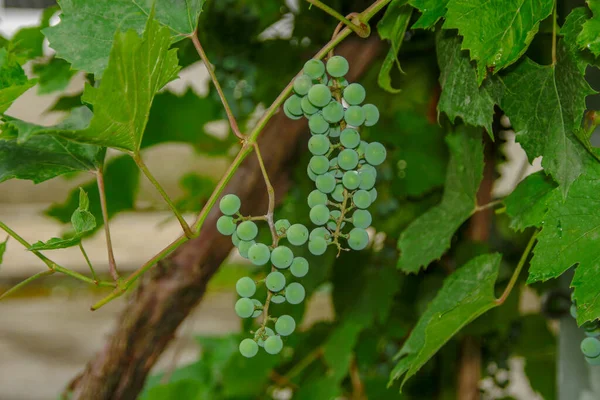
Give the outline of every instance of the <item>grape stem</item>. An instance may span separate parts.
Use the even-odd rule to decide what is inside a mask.
[[[96,176],[97,184],[99,191],[99,195],[104,225],[105,237],[108,255],[109,267],[109,271],[112,277],[116,282],[119,278],[119,275],[114,255],[110,231],[106,197],[104,179],[104,174],[102,169],[98,169]],[[86,259],[94,275],[93,269],[86,256]],[[81,246],[81,248],[85,257],[85,252]]]
[[[90,269],[92,275],[92,279],[95,281],[96,285],[98,281],[97,276],[94,269],[92,264],[85,250],[81,241],[80,241],[78,246],[86,262]]]
[[[525,264],[531,252],[536,241],[538,235],[540,231],[536,230],[530,239],[520,259],[516,268],[513,273],[509,282],[501,296],[495,300],[495,305],[502,305],[506,300],[510,294],[516,283],[519,275]]]
[[[495,200],[483,205],[479,205],[475,207],[474,212],[475,213],[491,208],[503,203],[503,199],[497,199],[499,200]]]
[[[360,37],[365,38],[369,37],[370,31],[368,25],[364,24],[359,20],[360,25],[357,24],[345,17],[341,14],[332,8],[323,3],[319,0],[305,0],[309,3],[319,8],[328,14],[340,21],[340,23],[348,27]]]
[[[338,258],[342,250],[344,250],[339,242],[340,232],[341,226],[345,218],[346,209],[348,197],[348,190],[344,189],[343,193],[344,197],[341,207],[340,211],[340,215],[337,219],[336,224],[336,229],[334,235],[334,239],[333,243],[337,245],[338,249],[337,257],[338,255]]]

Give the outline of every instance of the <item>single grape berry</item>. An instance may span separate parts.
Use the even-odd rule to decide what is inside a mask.
[[[248,251],[248,259],[255,265],[260,266],[265,265],[269,261],[271,254],[270,249],[265,244],[261,243],[256,243],[251,246]]]
[[[321,113],[317,113],[310,116],[308,122],[310,131],[315,134],[324,134],[328,131],[330,126],[328,122],[326,121]]]
[[[282,303],[286,300],[284,296],[280,295],[274,295],[273,297],[272,295],[271,302],[272,302],[276,304],[280,304]]]
[[[312,115],[318,112],[319,108],[315,107],[309,100],[307,96],[304,96],[301,101],[301,106],[304,113],[307,118]]]
[[[256,224],[252,221],[244,221],[237,226],[236,232],[238,236],[241,240],[245,240],[247,241],[252,240],[257,237],[258,232],[258,228]]]
[[[350,105],[359,105],[364,101],[366,96],[366,92],[363,86],[357,83],[352,83],[345,88],[343,92],[343,97],[346,102]]]
[[[354,193],[353,199],[352,199],[356,207],[361,209],[365,209],[369,207],[372,202],[371,201],[371,196],[368,191],[363,190],[359,190]]]
[[[293,115],[297,116],[301,116],[303,115],[303,111],[301,105],[301,97],[297,95],[291,95],[284,103],[284,108],[288,110],[287,111]]]
[[[252,301],[255,307],[255,310],[253,314],[252,313],[252,318],[255,318],[261,315],[263,311],[263,307],[262,303],[258,300],[256,299],[252,299]]]
[[[332,57],[327,61],[326,68],[330,76],[337,78],[345,76],[349,70],[349,63],[344,57],[336,55]]]
[[[258,346],[263,347],[264,347],[264,343],[267,338],[275,335],[275,333],[271,328],[267,327],[264,328],[266,329],[257,331],[257,336],[256,334],[255,339],[259,339],[257,341]]]
[[[295,257],[290,267],[290,271],[292,275],[299,278],[303,277],[308,273],[309,267],[308,261],[303,257]]]
[[[292,334],[296,328],[296,324],[294,318],[288,315],[283,315],[279,317],[275,323],[275,329],[279,335],[284,336],[288,336]]]
[[[287,234],[287,238],[289,242],[293,245],[298,246],[304,245],[309,238],[309,234],[308,230],[304,225],[300,224],[294,224],[288,229]]]
[[[372,188],[369,192],[371,199],[371,203],[374,203],[377,198],[378,193],[377,192],[376,188]]]
[[[298,120],[302,118],[302,115],[297,115],[293,114],[289,111],[288,107],[285,106],[285,104],[284,102],[283,110],[286,117],[292,120]]]
[[[277,268],[282,269],[288,268],[291,264],[294,258],[292,250],[285,246],[279,246],[272,250],[271,257],[271,261],[273,265]]]
[[[335,188],[331,195],[334,200],[338,202],[342,202],[344,199],[344,186],[340,184],[338,184]]]
[[[326,173],[329,169],[329,160],[324,156],[322,155],[312,156],[309,162],[309,166],[312,171],[317,175],[321,175]]]
[[[324,193],[331,193],[335,189],[336,183],[335,175],[331,173],[327,173],[322,175],[317,176],[316,181],[315,179],[315,184],[318,190]]]
[[[372,223],[372,219],[371,215],[368,210],[364,210],[359,209],[355,211],[354,212],[352,216],[352,223],[355,227],[364,229],[368,228],[371,224]]]
[[[236,225],[231,216],[223,215],[217,221],[217,229],[221,234],[226,235],[232,235],[236,230]]]
[[[291,225],[291,223],[286,219],[281,219],[275,222],[275,227],[277,232],[282,233],[286,231]]]
[[[287,301],[291,304],[299,304],[304,300],[305,296],[305,289],[300,283],[294,282],[288,285],[285,290],[285,296]]]
[[[362,250],[367,246],[369,239],[368,235],[365,229],[359,228],[353,228],[349,233],[348,244],[352,250]]]
[[[231,237],[232,239],[232,244],[236,247],[240,246],[239,245],[240,240],[236,233],[234,232]]]
[[[589,364],[593,366],[600,366],[600,357],[593,358],[585,357],[585,358],[588,363]]]
[[[272,355],[278,354],[282,349],[283,347],[283,343],[281,337],[276,335],[274,335],[267,338],[264,343],[264,348],[266,352]]]
[[[325,120],[330,123],[338,123],[343,119],[344,115],[344,109],[342,105],[336,101],[332,101],[323,108],[322,114]]]
[[[363,124],[365,120],[365,116],[362,107],[358,106],[351,106],[346,109],[344,118],[348,125],[355,126],[353,127],[358,127]]]
[[[590,330],[585,330],[585,335],[589,337],[600,337],[600,327]]]
[[[327,133],[329,137],[334,138],[339,137],[340,135],[341,130],[339,125],[332,125]]]
[[[254,281],[249,277],[242,277],[237,281],[236,286],[236,291],[240,296],[245,298],[250,297],[254,295],[256,291],[256,285]]]
[[[317,205],[311,209],[309,215],[311,221],[316,225],[325,225],[329,219],[330,212],[327,206],[323,205]]]
[[[247,358],[251,358],[255,356],[258,352],[258,345],[254,340],[247,338],[243,340],[242,340],[239,345],[239,350],[242,355],[243,356]]]
[[[308,195],[307,202],[310,208],[311,208],[319,204],[326,205],[328,200],[327,195],[323,193],[316,189],[315,189]]]
[[[310,102],[317,107],[322,108],[326,106],[330,102],[331,98],[331,93],[330,88],[323,84],[317,84],[312,86],[309,91],[307,96]]]
[[[361,182],[361,179],[359,173],[355,171],[346,171],[343,176],[342,182],[344,186],[345,187],[350,190],[354,190],[358,188]]]
[[[586,337],[581,343],[581,351],[586,357],[593,358],[600,356],[600,340],[593,337]]]
[[[309,151],[314,155],[324,155],[329,151],[331,144],[327,136],[323,135],[315,135],[310,138],[308,144]]]
[[[313,85],[311,77],[305,74],[298,77],[294,80],[293,87],[295,93],[300,96],[305,96]]]
[[[346,170],[350,170],[355,168],[358,164],[359,159],[358,155],[356,151],[351,149],[343,149],[338,155],[338,164],[342,169]]]
[[[341,133],[340,138],[340,142],[345,148],[352,149],[357,148],[360,143],[361,139],[360,138],[360,134],[356,130],[349,128],[345,128]]]
[[[378,121],[380,116],[378,108],[375,105],[371,104],[366,104],[362,106],[365,116],[365,121],[364,123],[367,127],[375,125]]]
[[[282,290],[285,286],[286,281],[284,275],[280,272],[276,271],[268,274],[266,278],[266,288],[273,292],[278,292]]]
[[[386,149],[381,143],[377,142],[372,142],[366,147],[365,151],[365,155],[366,161],[370,164],[375,166],[379,165],[385,161],[386,155]]]
[[[366,164],[360,169],[359,174],[361,179],[360,188],[364,190],[369,190],[374,187],[376,180],[376,172],[373,168],[373,171],[365,168],[366,167],[374,168],[367,164]]]
[[[311,169],[309,165],[307,165],[307,174],[309,177],[313,182],[316,181],[317,176]]]
[[[365,153],[366,147],[367,149],[368,143],[365,141],[361,141],[361,142],[356,150],[359,156],[359,157],[363,157]]]
[[[243,258],[248,258],[248,252],[251,247],[255,244],[255,240],[248,241],[240,240],[238,247],[238,250],[240,254]]]
[[[306,62],[303,69],[304,73],[314,80],[320,78],[325,72],[325,66],[321,60],[311,59]]]
[[[328,245],[325,239],[321,237],[317,236],[313,238],[310,238],[309,241],[308,248],[311,254],[316,255],[321,255],[325,253],[327,249],[327,245]]]
[[[235,214],[239,211],[241,204],[239,197],[233,194],[226,194],[221,200],[219,206],[222,213],[226,215],[230,215],[230,216]]]
[[[255,306],[252,300],[248,298],[240,298],[236,303],[234,308],[237,315],[241,318],[247,318],[251,317],[254,312]]]

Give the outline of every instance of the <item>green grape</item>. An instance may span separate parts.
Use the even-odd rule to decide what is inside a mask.
[[[330,212],[327,206],[323,205],[317,205],[311,209],[309,215],[312,222],[316,225],[322,225],[326,224],[329,219]]]
[[[353,201],[356,207],[362,209],[364,209],[368,208],[371,203],[371,195],[365,190],[359,190],[354,193],[353,197]]]
[[[305,96],[313,85],[311,77],[307,75],[301,75],[294,80],[293,87],[295,93],[300,96]]]
[[[308,144],[309,151],[314,155],[324,155],[329,151],[331,144],[327,136],[323,135],[315,135],[310,138]]]
[[[316,178],[315,183],[318,190],[324,193],[331,193],[335,188],[336,184],[336,180],[334,174],[326,173],[327,174],[320,175]]]
[[[318,227],[314,229],[313,229],[310,234],[309,236],[309,240],[313,240],[313,239],[318,237],[322,238],[327,241],[326,242],[327,244],[331,242],[331,236],[329,231],[324,227]]]
[[[361,104],[364,100],[366,96],[366,92],[363,86],[357,83],[352,83],[345,88],[343,92],[343,97],[346,102],[350,105],[357,105]]]
[[[300,115],[295,115],[290,112],[288,108],[287,108],[284,103],[283,111],[284,109],[284,115],[285,113],[286,117],[292,120],[298,120],[302,118],[302,116]]]
[[[284,103],[284,109],[285,107],[288,111],[288,112],[296,116],[301,116],[303,115],[303,111],[301,105],[301,97],[297,95],[291,95]]]
[[[339,78],[333,79],[329,82],[329,86],[332,87],[344,88],[348,86],[349,83],[346,78],[341,77]]]
[[[360,143],[360,134],[356,130],[349,128],[345,128],[341,133],[340,138],[340,142],[345,148],[352,149],[357,147]]]
[[[600,364],[600,357],[593,358],[585,357],[585,358],[588,363],[589,364],[593,366],[599,366]]]
[[[333,157],[333,158],[329,160],[330,169],[333,169],[338,166],[337,161],[337,157]]]
[[[330,76],[337,78],[345,76],[349,70],[349,63],[344,57],[336,55],[332,57],[327,61],[326,68]]]
[[[236,247],[238,247],[240,240],[236,233],[234,232],[231,237],[232,239],[232,244]]]
[[[252,300],[248,298],[240,298],[236,303],[234,308],[237,315],[241,318],[247,318],[251,317],[255,310],[255,306]]]
[[[365,117],[362,107],[358,106],[351,106],[346,109],[344,118],[348,125],[355,126],[353,127],[358,127],[364,123]]]
[[[358,164],[359,157],[356,151],[351,149],[346,149],[341,151],[338,155],[338,164],[342,169],[346,170],[350,170],[355,168]]]
[[[344,199],[344,186],[340,184],[337,184],[335,188],[331,195],[334,200],[338,202],[342,202]]]
[[[311,254],[316,255],[320,255],[324,254],[327,249],[328,244],[327,243],[325,239],[321,237],[313,237],[315,238],[310,238],[309,241],[308,248]]]
[[[276,304],[280,304],[284,302],[286,300],[284,296],[280,295],[273,295],[271,299],[271,303],[272,302]]]
[[[223,196],[220,202],[219,206],[222,213],[226,215],[230,215],[230,216],[235,214],[239,211],[241,204],[239,197],[234,194],[228,194]]]
[[[274,335],[267,338],[264,343],[264,348],[266,352],[272,355],[278,354],[282,349],[283,347],[283,343],[281,337],[276,335]]]
[[[369,192],[371,199],[371,203],[374,203],[377,198],[378,193],[377,192],[376,188],[372,188]]]
[[[334,126],[330,126],[330,128],[327,134],[328,134],[329,137],[334,138],[339,137],[340,135],[340,126],[338,125],[332,125]]]
[[[280,233],[285,233],[286,231],[291,225],[290,221],[286,219],[281,219],[277,221],[276,220],[275,225],[276,231]]]
[[[343,176],[342,182],[344,187],[345,187],[350,190],[353,190],[358,188],[361,182],[361,178],[358,172],[354,171],[346,171]]]
[[[254,281],[249,277],[242,277],[237,281],[236,286],[236,290],[239,295],[246,298],[254,295],[256,291],[256,285]]]
[[[366,104],[362,106],[365,116],[365,123],[364,121],[365,126],[369,127],[375,125],[378,121],[380,116],[378,108],[375,105],[371,104]]]
[[[581,351],[586,357],[593,358],[600,356],[600,340],[593,337],[586,337],[581,343]]]
[[[331,98],[331,93],[330,88],[323,84],[317,84],[312,86],[309,91],[307,96],[310,102],[317,107],[322,108],[326,106],[330,102]]]
[[[325,120],[330,123],[338,123],[343,119],[344,115],[344,109],[342,105],[336,101],[332,101],[323,108],[322,114]]]
[[[319,111],[319,108],[315,107],[309,100],[307,96],[304,96],[301,101],[301,106],[304,113],[307,117],[316,113]]]
[[[258,228],[256,224],[252,221],[244,221],[237,226],[236,232],[239,238],[247,241],[252,240],[257,237],[258,232]]]
[[[377,173],[375,169],[371,166],[366,164],[360,168],[359,173],[361,179],[360,188],[364,190],[369,190],[374,187],[376,180]]]
[[[304,73],[313,79],[319,79],[325,72],[325,66],[321,60],[311,59],[306,62],[303,69]]]
[[[337,228],[337,222],[341,215],[341,212],[338,210],[334,210],[330,213],[332,221],[331,219],[327,224],[327,228],[332,231],[335,232]],[[341,222],[340,228],[342,228],[345,226],[345,222]]]
[[[265,326],[264,330],[261,330],[257,331],[257,336],[255,336],[255,339],[259,339],[257,341],[258,346],[263,347],[264,347],[264,342],[267,338],[275,335],[275,332],[270,328]]]
[[[309,128],[312,133],[317,134],[325,134],[329,129],[329,124],[324,118],[321,113],[317,113],[310,116],[308,120]]]
[[[299,304],[304,300],[305,296],[305,289],[300,283],[294,282],[289,284],[286,288],[285,293],[286,300],[291,304]]]
[[[275,329],[279,335],[284,336],[288,336],[292,334],[296,328],[296,324],[294,318],[288,315],[283,315],[279,317],[275,323]]]
[[[308,261],[303,257],[295,257],[290,267],[290,271],[292,275],[299,278],[303,277],[308,273],[309,267]]]
[[[589,337],[599,337],[600,335],[600,327],[599,327],[592,330],[585,330],[585,335]]]
[[[282,290],[285,286],[286,281],[284,276],[281,272],[275,271],[268,274],[266,278],[266,287],[272,292],[278,292]]]
[[[304,225],[300,224],[294,224],[288,229],[287,234],[287,238],[289,242],[293,245],[298,246],[304,245],[308,239],[309,235],[308,229]]]
[[[359,156],[359,157],[363,157],[365,153],[366,147],[367,149],[368,143],[365,141],[361,141],[361,142],[356,150]]]
[[[316,181],[317,176],[311,169],[309,165],[307,165],[307,174],[309,177],[313,182]]]
[[[311,208],[319,204],[326,205],[328,200],[327,196],[326,194],[319,191],[320,190],[314,189],[308,196],[307,201],[310,208]]]
[[[261,315],[263,311],[263,307],[262,303],[258,300],[256,299],[252,299],[252,301],[255,307],[255,310],[253,314],[252,313],[252,318],[255,318]]]
[[[368,210],[364,210],[358,209],[353,213],[352,218],[352,223],[355,227],[365,229],[369,227],[371,225],[372,221],[372,217]]]
[[[242,355],[243,356],[247,358],[251,358],[255,356],[258,352],[258,345],[254,340],[247,338],[243,340],[242,340],[239,345],[239,350]]]
[[[386,149],[381,143],[377,142],[373,142],[369,144],[365,150],[365,155],[366,161],[370,164],[375,166],[379,165],[385,161],[386,155]]]
[[[236,224],[231,216],[223,215],[217,221],[217,230],[222,234],[228,236],[228,235],[232,235],[236,230]]]
[[[270,249],[265,244],[261,243],[256,243],[250,247],[248,251],[248,259],[255,265],[260,266],[264,265],[269,261],[271,254]]]
[[[238,250],[240,254],[243,258],[248,258],[248,252],[251,246],[255,244],[255,240],[248,241],[240,240],[238,247]]]
[[[367,245],[369,240],[368,234],[365,229],[359,228],[353,228],[349,233],[348,244],[352,250],[360,250],[364,249]]]
[[[330,81],[329,80],[327,74],[323,74],[318,80],[321,84],[328,85]]]
[[[317,155],[310,158],[309,165],[310,168],[315,174],[320,175],[325,174],[329,169],[329,161],[326,156],[321,155]]]
[[[271,257],[271,261],[273,265],[277,268],[282,269],[288,268],[291,264],[294,258],[292,250],[285,246],[279,246],[272,250]]]
[[[575,304],[572,304],[570,307],[570,313],[572,317],[572,318],[577,319],[578,313],[577,314],[577,309]]]

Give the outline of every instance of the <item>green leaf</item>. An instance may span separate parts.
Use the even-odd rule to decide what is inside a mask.
[[[189,400],[201,400],[208,399],[211,394],[209,389],[206,384],[190,379],[185,379],[163,385],[155,386],[147,392],[143,398],[143,400],[178,400],[182,399]]]
[[[99,87],[86,86],[82,100],[93,106],[94,114],[89,127],[82,131],[66,132],[62,134],[78,141],[114,148],[133,153],[139,152],[140,147],[154,95],[165,85],[177,76],[179,69],[176,50],[169,50],[170,34],[168,28],[160,26],[159,22],[150,17],[142,38],[134,31],[116,34],[109,63]]]
[[[440,72],[440,82],[442,90],[438,104],[438,111],[446,113],[453,123],[458,116],[466,123],[473,126],[481,126],[485,128],[493,141],[492,123],[494,114],[494,107],[501,97],[501,87],[497,79],[486,79],[482,86],[478,84],[476,70],[472,65],[467,52],[461,49],[461,38],[444,31],[440,31],[436,36],[436,47]]]
[[[501,254],[489,254],[476,257],[450,275],[445,281],[443,286],[420,319],[396,357],[399,361],[391,373],[390,384],[404,376],[402,385],[411,377],[430,359],[436,354],[438,350],[466,325],[497,305],[495,301],[494,288],[499,269],[501,258]]]
[[[558,182],[564,197],[568,192],[570,186],[583,171],[583,159],[586,155],[574,132],[580,128],[585,106],[586,96],[595,93],[587,83],[581,70],[562,40],[558,44],[557,55],[558,61],[556,65],[541,66],[527,58],[504,78],[505,88],[502,104],[502,108],[510,119],[512,126],[517,134],[516,139],[522,145],[530,160],[543,155],[542,164],[545,169]]]
[[[77,71],[72,70],[70,64],[65,60],[54,57],[43,63],[39,63],[33,64],[32,72],[38,77],[38,94],[47,94],[66,89],[71,79],[76,72]]]
[[[36,80],[28,80],[23,70],[15,59],[14,55],[8,52],[5,48],[0,48],[0,113],[4,113],[12,104],[14,101],[30,88],[35,85]]]
[[[328,376],[336,378],[339,382],[347,375],[353,355],[353,350],[357,342],[360,332],[365,328],[365,324],[361,321],[353,318],[347,318],[338,326],[332,332],[323,346],[323,357],[328,366]]]
[[[476,204],[476,196],[483,173],[483,145],[479,129],[469,128],[463,126],[446,138],[451,154],[446,177],[445,190],[441,203],[432,208],[412,222],[400,237],[398,244],[400,255],[397,267],[406,272],[418,272],[421,267],[427,267],[434,259],[439,259],[450,246],[450,241],[455,232],[472,214],[475,210]]]
[[[409,0],[409,4],[418,9],[422,14],[420,17],[411,28],[415,29],[419,28],[426,29],[432,28],[440,18],[441,19],[446,13],[446,8],[449,0]]]
[[[517,231],[521,231],[529,227],[540,227],[548,209],[549,199],[553,197],[554,190],[557,186],[552,180],[547,177],[542,170],[526,177],[504,201],[506,208],[506,213],[511,218],[510,227]]]
[[[577,37],[577,43],[581,48],[588,49],[596,56],[600,55],[600,0],[587,0],[587,3],[593,14],[593,17],[584,23],[581,31]]]
[[[550,0],[494,0],[490,1],[470,0],[450,0],[447,5],[448,9],[443,29],[458,29],[460,35],[464,37],[462,48],[469,50],[471,58],[477,62],[479,84],[485,78],[487,68],[493,68],[497,72],[515,62],[523,55],[539,28],[539,23],[551,14],[554,2]]]
[[[317,379],[304,383],[298,391],[294,395],[294,400],[313,400],[317,399],[321,400],[333,400],[338,398],[342,393],[339,382],[335,377],[324,376]]]
[[[596,63],[593,56],[588,50],[580,50],[577,44],[577,37],[582,31],[584,23],[589,20],[589,12],[587,8],[583,7],[579,7],[573,9],[569,14],[559,32],[563,37],[563,44],[567,47],[574,58],[578,61],[582,74],[584,74],[587,65]]]
[[[133,30],[140,35],[143,31],[153,6],[155,11],[156,18],[161,25],[167,27],[167,44],[178,41],[193,34],[196,30],[198,18],[205,0],[114,0],[109,2],[101,1],[73,0],[58,0],[62,11],[60,24],[43,30],[50,43],[51,47],[57,52],[58,57],[65,59],[71,63],[74,69],[93,73],[98,77],[102,74],[109,64],[109,57],[115,38],[115,33]],[[73,40],[79,38],[84,40]]]
[[[0,265],[1,265],[3,261],[3,257],[6,250],[9,237],[8,237],[2,242],[0,242]]]
[[[43,56],[43,48],[44,36],[41,31],[43,29],[49,26],[49,22],[52,16],[58,11],[58,7],[54,6],[45,9],[42,13],[41,20],[39,26],[22,28],[14,34],[7,46],[11,53],[13,53],[21,64],[23,64],[29,60]]]
[[[407,0],[393,0],[388,7],[382,19],[377,25],[379,35],[382,40],[390,40],[391,46],[379,72],[378,79],[379,86],[391,93],[399,93],[401,89],[396,89],[391,86],[391,78],[390,73],[395,63],[399,71],[403,72],[397,56],[403,41],[412,14],[413,8],[405,4]]]

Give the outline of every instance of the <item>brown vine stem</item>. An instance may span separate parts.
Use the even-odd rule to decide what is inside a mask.
[[[522,255],[516,268],[513,273],[509,282],[502,294],[495,302],[498,306],[499,305],[503,304],[510,294],[516,283],[519,275],[524,266],[535,243],[540,230],[536,230],[531,237]]]
[[[354,22],[345,17],[334,9],[321,2],[320,0],[305,0],[309,3],[319,8],[325,12],[338,20],[350,29],[360,37],[365,38],[369,36],[370,30],[366,24],[360,25],[355,24]]]
[[[97,182],[104,225],[105,237],[107,248],[109,264],[109,271],[112,277],[116,282],[119,278],[119,275],[114,255],[110,231],[106,197],[105,191],[104,176],[103,170],[99,169],[96,173]],[[82,246],[80,247],[91,269],[94,276],[94,280],[96,280],[94,272]]]

